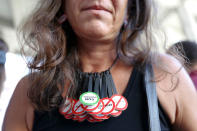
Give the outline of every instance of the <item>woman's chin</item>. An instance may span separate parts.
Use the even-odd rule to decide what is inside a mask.
[[[85,30],[84,29],[84,33],[81,33],[83,37],[90,39],[100,40],[107,39],[107,38],[111,37],[113,31],[112,31],[106,27],[107,28],[97,27],[92,28],[94,27],[90,28],[89,28]]]
[[[102,32],[97,31],[99,32],[94,32],[88,31],[90,32],[86,32],[82,37],[93,41],[95,40],[96,41],[100,41],[107,40],[111,39],[111,35],[108,35],[111,33],[104,32],[100,31]]]

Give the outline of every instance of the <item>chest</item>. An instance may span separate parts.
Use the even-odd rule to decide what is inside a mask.
[[[109,119],[102,122],[92,123],[85,121],[80,123],[69,119],[65,119],[63,115],[61,115],[58,111],[58,109],[54,110],[55,111],[41,113],[35,112],[34,126],[33,131],[66,131],[64,130],[73,131],[103,131],[101,130],[110,131],[118,131],[122,130],[127,131],[147,131],[149,128],[148,116],[148,112],[146,96],[145,89],[144,91],[143,75],[138,72],[134,71],[129,79],[126,87],[123,92],[123,96],[125,96],[128,102],[128,108],[118,117],[112,117]],[[170,129],[170,125],[164,113],[160,109],[160,122],[162,130],[169,131]]]

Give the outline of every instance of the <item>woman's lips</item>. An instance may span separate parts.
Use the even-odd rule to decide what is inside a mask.
[[[100,11],[105,11],[111,13],[113,12],[111,11],[106,8],[102,6],[92,5],[94,6],[90,6],[82,9],[82,11],[87,11],[91,10]]]

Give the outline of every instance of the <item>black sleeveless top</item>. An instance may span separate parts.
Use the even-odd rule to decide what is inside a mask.
[[[42,112],[35,111],[34,120],[33,131],[122,131],[148,131],[149,129],[148,116],[148,109],[144,84],[144,75],[139,69],[135,68],[134,68],[131,75],[126,89],[123,95],[124,96],[125,96],[128,101],[128,107],[120,116],[116,117],[112,117],[107,120],[102,121],[104,122],[91,123],[87,121],[81,122],[81,123],[76,121],[70,120],[65,119],[63,115],[61,115],[58,111],[58,109],[55,109],[49,112]],[[164,131],[170,131],[171,129],[169,120],[159,104],[159,111],[161,130]]]

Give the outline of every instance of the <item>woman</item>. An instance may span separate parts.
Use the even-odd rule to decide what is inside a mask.
[[[30,75],[22,79],[17,86],[7,110],[4,122],[3,131],[10,131],[45,130],[50,131],[59,130],[57,131],[66,130],[125,130],[149,130],[146,97],[143,81],[144,74],[141,70],[145,62],[153,65],[154,72],[157,88],[156,88],[159,101],[160,118],[160,122],[162,130],[182,130],[193,131],[197,130],[197,125],[192,123],[197,123],[197,95],[193,85],[186,72],[177,61],[173,58],[164,54],[155,56],[151,49],[156,46],[152,40],[149,24],[150,14],[152,4],[150,0],[55,0],[40,0],[40,6],[34,14],[30,17],[23,30],[25,41],[36,53],[35,57],[30,64],[32,71]],[[76,82],[78,82],[76,70],[82,70],[82,72],[102,72],[110,69],[118,94],[125,96],[128,102],[128,107],[121,115],[116,118],[110,118],[100,123],[92,123],[85,121],[81,123],[66,119],[57,111],[63,100],[68,96],[72,96],[77,89]]]

